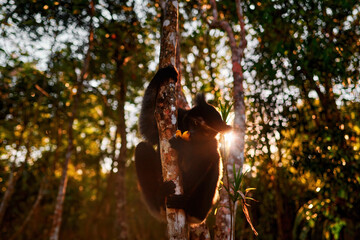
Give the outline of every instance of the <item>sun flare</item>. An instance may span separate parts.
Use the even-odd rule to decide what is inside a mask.
[[[231,131],[229,132],[228,132],[223,135],[224,137],[224,138],[226,145],[229,145],[233,142],[234,138],[235,137],[233,132]]]

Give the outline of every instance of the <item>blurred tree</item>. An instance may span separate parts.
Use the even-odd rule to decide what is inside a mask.
[[[10,156],[10,173],[7,184],[7,187],[0,205],[0,227],[8,206],[15,189],[15,186],[22,174],[30,157],[30,143],[33,137],[33,134],[28,127],[34,124],[29,120],[32,119],[36,122],[39,116],[39,109],[35,108],[33,112],[29,107],[31,103],[28,101],[27,97],[35,98],[35,95],[33,91],[30,96],[26,91],[28,84],[35,84],[36,82],[44,77],[41,73],[34,69],[32,64],[25,64],[17,59],[13,59],[9,58],[9,62],[13,61],[13,63],[17,65],[15,67],[7,66],[3,69],[2,74],[4,78],[2,85],[4,89],[3,93],[2,106],[3,114],[1,120],[4,124],[2,128],[4,133],[1,139],[1,144],[11,144],[15,153],[12,160]],[[10,80],[12,76],[19,74],[20,76],[19,81],[15,84],[11,84]],[[21,158],[21,152],[26,152],[25,157]],[[6,121],[6,117],[10,117],[11,121]],[[37,97],[41,102],[41,95]],[[5,133],[11,133],[13,130],[13,133],[8,135]],[[26,81],[30,78],[29,82]]]
[[[75,88],[73,90],[74,95],[73,100],[71,104],[71,109],[68,115],[69,119],[68,128],[68,143],[66,152],[65,156],[66,158],[63,164],[62,174],[58,194],[56,200],[52,226],[50,233],[50,240],[59,240],[60,229],[62,220],[63,209],[63,205],[66,192],[68,177],[68,167],[70,159],[75,149],[73,135],[74,122],[77,117],[80,98],[83,90],[83,83],[86,79],[88,75],[89,66],[90,62],[91,54],[93,48],[94,36],[93,23],[93,19],[95,8],[93,0],[90,0],[90,7],[88,7],[90,15],[89,28],[88,48],[86,53],[84,56],[83,66],[82,67],[79,76],[76,76]]]
[[[46,37],[54,37],[54,44],[49,55],[48,67],[43,75],[43,83],[30,84],[25,87],[24,91],[34,88],[36,93],[43,97],[44,101],[35,102],[44,110],[42,103],[50,108],[44,114],[54,117],[59,124],[50,130],[48,122],[42,125],[46,132],[57,133],[50,137],[50,142],[45,142],[34,151],[48,157],[49,162],[43,162],[45,169],[50,168],[55,176],[51,181],[57,181],[60,167],[56,165],[58,157],[62,161],[67,150],[60,146],[71,146],[65,142],[72,131],[72,162],[68,169],[70,179],[75,182],[70,182],[68,193],[65,197],[63,215],[64,222],[60,234],[60,238],[71,236],[72,228],[76,225],[90,226],[84,220],[84,214],[91,215],[93,211],[87,211],[89,207],[103,204],[94,199],[101,199],[103,178],[101,162],[112,156],[113,168],[110,175],[117,171],[117,176],[124,175],[125,168],[129,165],[131,152],[126,153],[123,149],[127,149],[126,138],[125,119],[134,122],[133,115],[127,112],[136,105],[139,88],[143,88],[143,79],[147,75],[149,60],[152,55],[148,53],[152,48],[152,43],[147,36],[148,32],[139,30],[146,24],[145,19],[141,22],[137,18],[134,7],[134,1],[116,3],[112,1],[97,7],[94,25],[96,25],[96,42],[94,42],[94,54],[88,54],[87,60],[91,59],[89,72],[82,72],[81,56],[86,52],[86,41],[84,31],[89,24],[80,21],[89,22],[89,12],[83,10],[81,16],[77,16],[71,20],[62,21],[60,17],[53,20],[63,10],[68,14],[80,14],[75,3],[64,4],[56,1],[47,3],[31,3],[18,1],[16,6],[11,3],[4,4],[4,14],[3,22],[9,23],[7,29],[2,29],[3,37],[10,39],[18,34],[29,33],[32,37],[31,41],[41,41]],[[10,131],[4,132],[2,153],[8,145],[9,141],[4,140],[13,134],[7,124],[13,123],[10,105],[1,106],[1,112],[6,128]],[[109,229],[109,225],[102,225],[95,238],[101,238],[102,232],[110,232],[109,236],[113,236],[115,227],[115,215],[110,214],[109,218],[113,227]],[[42,23],[37,25],[34,21],[28,21],[28,16],[18,17],[17,11],[22,11],[26,8],[35,12],[27,12],[37,19]],[[2,228],[8,236],[15,227],[20,231],[23,227],[18,228],[20,220],[17,224]],[[9,83],[17,83],[19,73],[13,72],[9,79]],[[89,200],[78,198],[74,203],[74,192],[83,192],[82,196],[87,196]],[[54,152],[47,154],[45,149],[52,147],[54,139],[58,139]],[[119,138],[110,138],[121,133],[121,150],[119,156],[117,147]],[[28,232],[22,236],[28,236],[37,231],[30,222]],[[117,192],[121,194],[125,192],[125,182],[122,183],[124,189],[118,189],[116,184],[111,182]],[[93,231],[86,232],[84,228],[75,233],[78,236],[85,236]],[[89,79],[79,87],[77,75]],[[75,214],[71,212],[74,206],[78,206],[81,201],[83,207]],[[48,234],[49,225],[42,226],[43,238]],[[1,77],[6,80],[5,71],[12,72],[10,66],[4,66],[4,71]],[[96,181],[85,180],[94,173],[95,169],[97,174]],[[72,120],[66,116],[74,110],[78,115]],[[124,214],[124,208],[128,213],[132,208],[128,208],[122,203],[120,214]],[[115,203],[114,190],[106,201]],[[38,165],[42,160],[34,156],[30,161]],[[11,203],[11,210],[7,216],[12,217],[16,206]],[[44,198],[45,208],[51,205],[49,198]],[[16,31],[11,31],[14,23],[20,23]],[[83,191],[85,182],[91,186],[89,190]],[[37,140],[29,142],[31,147],[36,147]],[[129,86],[126,88],[118,86],[121,81]],[[115,135],[113,130],[114,126],[121,126]],[[123,98],[121,103],[119,98],[127,92],[127,99]],[[44,32],[48,29],[46,36],[32,32]],[[104,146],[107,139],[115,139],[108,144]],[[72,130],[61,127],[72,125]],[[69,33],[74,34],[68,43]],[[74,223],[73,219],[80,219],[79,223]],[[23,218],[24,223],[29,222],[28,218]],[[36,219],[38,215],[28,213]],[[138,230],[132,227],[132,234]],[[116,205],[111,204],[111,209],[115,209]],[[29,72],[26,77],[30,77],[33,72]],[[132,168],[132,178],[136,177]],[[130,131],[134,132],[135,128],[131,126]],[[97,197],[93,199],[94,189]],[[52,183],[49,189],[56,187]],[[11,96],[13,89],[8,89]],[[132,182],[132,189],[137,186]],[[100,82],[103,86],[96,88]],[[98,25],[105,29],[97,29]],[[31,125],[33,119],[28,119]],[[110,19],[107,11],[111,12]],[[80,38],[74,40],[75,35]],[[40,120],[45,119],[42,114]],[[40,201],[33,201],[36,205]],[[122,109],[122,114],[117,113]],[[78,104],[74,105],[75,99]]]
[[[147,65],[152,55],[147,52],[153,48],[147,38],[147,32],[142,30],[142,23],[137,15],[135,11],[135,1],[129,1],[123,2],[106,1],[102,7],[100,17],[102,21],[96,33],[97,39],[94,53],[96,57],[91,68],[91,73],[92,78],[101,83],[98,90],[94,89],[96,95],[102,99],[104,116],[115,129],[112,144],[113,145],[110,156],[112,159],[112,168],[108,177],[107,186],[98,209],[93,216],[92,222],[96,225],[89,230],[89,237],[93,230],[107,238],[113,236],[114,238],[125,239],[129,239],[128,219],[127,215],[128,209],[126,198],[127,191],[125,170],[132,152],[128,151],[127,140],[127,117],[126,108],[129,103],[133,105],[137,96],[139,95],[138,90],[143,88],[143,84],[144,76],[147,76]],[[115,227],[111,233],[101,233],[103,228],[110,224]],[[116,209],[115,220],[109,224],[108,220],[112,214],[110,209]],[[96,221],[99,217],[104,218],[102,222]],[[120,149],[116,148],[119,143],[120,138]],[[138,231],[135,229],[130,229],[130,231]],[[119,22],[117,19],[123,19]]]
[[[231,182],[234,182],[234,174],[233,170],[242,172],[244,162],[245,130],[245,111],[244,94],[243,81],[244,83],[243,69],[241,65],[247,43],[246,39],[244,18],[241,1],[235,1],[236,13],[240,27],[239,37],[239,44],[237,43],[233,28],[232,22],[226,20],[223,13],[218,11],[217,2],[210,0],[208,5],[204,3],[200,8],[200,13],[204,21],[208,24],[210,28],[216,28],[220,29],[226,33],[229,40],[228,44],[231,51],[231,58],[233,78],[233,92],[234,112],[233,141],[231,145],[230,155],[228,159],[224,158],[223,157],[224,167],[225,165],[223,182],[225,187],[220,192],[220,206],[217,215],[217,226],[215,234],[216,239],[235,239],[235,218],[237,206],[230,201],[229,192],[226,191],[230,189]],[[211,5],[212,14],[210,22],[208,19],[203,9],[207,9],[209,4]]]
[[[272,180],[274,189],[278,235],[279,239],[290,239],[291,234],[294,239],[316,238],[356,239],[354,232],[354,222],[358,222],[359,217],[356,213],[359,200],[356,193],[359,189],[359,180],[348,176],[357,176],[359,172],[358,146],[359,140],[357,126],[358,111],[354,110],[353,106],[358,106],[357,99],[350,96],[357,92],[359,81],[359,57],[357,49],[359,45],[359,5],[357,1],[311,1],[281,2],[263,1],[247,1],[246,12],[252,27],[253,41],[257,42],[253,58],[248,61],[249,68],[255,78],[249,83],[257,86],[250,87],[252,95],[247,96],[252,103],[251,126],[251,142],[250,153],[255,161],[261,153],[268,154],[267,160],[259,166],[270,166],[269,176]],[[292,188],[289,180],[295,175],[305,185],[309,194],[302,195],[301,188]],[[290,201],[295,201],[298,214],[295,222],[295,212],[288,208]],[[283,188],[295,190],[293,194],[286,193]],[[264,226],[259,229],[270,229]],[[301,207],[308,200],[307,204]]]

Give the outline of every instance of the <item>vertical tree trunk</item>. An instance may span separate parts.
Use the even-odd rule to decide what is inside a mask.
[[[230,239],[232,231],[233,220],[232,217],[232,212],[233,205],[229,198],[229,194],[223,186],[220,190],[220,198],[219,205],[216,216],[215,234],[214,239],[221,240],[226,239]],[[227,167],[229,165],[227,159],[224,158],[222,159],[224,168],[223,171],[224,172],[222,181],[224,186],[229,186],[229,171],[233,171]],[[220,141],[224,143],[224,140]]]
[[[56,200],[51,231],[50,232],[50,240],[58,240],[59,236],[62,219],[63,205],[66,192],[68,177],[68,172],[67,172],[70,159],[73,153],[74,148],[73,137],[73,128],[74,120],[76,119],[79,102],[83,87],[83,81],[86,79],[90,61],[90,54],[92,50],[94,37],[92,21],[95,9],[93,0],[90,3],[90,16],[91,14],[89,32],[88,49],[84,59],[83,67],[80,74],[79,79],[77,82],[77,91],[74,98],[71,110],[69,114],[68,133],[68,146],[66,152],[65,160],[63,166],[62,175]]]
[[[11,167],[11,170],[9,178],[7,182],[7,188],[6,190],[0,206],[0,226],[2,226],[3,219],[9,203],[13,194],[17,180],[20,174],[19,172],[15,172],[15,164],[13,163]]]
[[[228,186],[229,183],[234,181],[233,166],[235,166],[235,170],[238,171],[242,169],[244,162],[244,150],[245,142],[244,140],[246,127],[245,126],[245,106],[244,102],[243,75],[243,71],[241,63],[247,43],[245,37],[245,29],[244,18],[240,0],[236,0],[236,10],[240,24],[240,43],[237,45],[233,31],[229,23],[226,21],[219,19],[219,16],[215,0],[210,0],[213,18],[211,23],[208,22],[209,26],[213,28],[217,28],[221,29],[227,33],[229,40],[229,44],[232,54],[232,68],[234,81],[233,94],[235,118],[234,121],[233,132],[234,138],[230,150],[230,155],[228,161],[224,163],[225,173],[223,182]],[[228,194],[224,188],[220,193],[220,206],[218,210],[216,222],[217,222],[215,237],[215,239],[233,239],[235,238],[234,234],[236,209],[236,205],[234,205],[230,202]]]
[[[114,164],[116,157],[116,145],[118,137],[119,130],[118,125],[114,135],[114,139],[111,140],[112,144],[112,153],[110,158],[113,159],[109,173],[106,178],[108,178],[105,181],[107,186],[102,189],[101,199],[99,200],[96,208],[91,215],[90,219],[87,224],[86,229],[87,229],[86,234],[86,238],[89,239],[93,238],[96,239],[107,239],[111,237],[108,234],[108,232],[102,231],[102,226],[106,224],[105,219],[107,219],[111,210],[110,203],[114,192],[115,192],[116,178],[114,170]],[[114,234],[116,232],[111,232]]]
[[[178,28],[177,30],[178,24],[178,1],[176,0],[172,1],[170,0],[165,1],[164,19],[161,28],[162,30],[160,56],[159,64],[161,68],[171,65],[176,67],[176,62],[177,40],[178,34],[177,36]]]
[[[10,240],[14,240],[18,238],[22,232],[23,232],[35,213],[38,209],[47,189],[49,180],[49,174],[45,168],[44,173],[45,171],[45,175],[43,178],[41,182],[39,191],[36,199],[26,218],[21,226],[10,238]],[[56,147],[54,155],[54,163],[58,161],[59,157],[59,151],[61,144],[61,132],[62,132],[60,123],[59,122],[58,112],[57,111],[55,115],[56,123]],[[50,172],[54,172],[56,167],[52,166],[50,168]]]
[[[53,217],[52,227],[50,233],[50,240],[58,240],[59,238],[60,229],[62,220],[63,204],[66,192],[68,177],[67,171],[69,162],[72,155],[72,152],[74,148],[73,141],[73,126],[75,109],[73,107],[73,116],[70,118],[68,126],[68,145],[66,153],[66,158],[63,164],[62,174],[59,186],[59,188],[56,200],[55,208],[54,212]],[[78,98],[75,97],[74,101],[77,101]]]
[[[175,80],[169,79],[169,81],[165,81],[160,87],[157,99],[157,104],[155,112],[159,133],[160,150],[164,180],[167,181],[172,180],[176,185],[176,194],[182,194],[182,189],[179,177],[179,172],[177,162],[176,153],[170,146],[169,141],[171,137],[175,135],[177,124],[176,120],[177,116],[176,99]],[[174,0],[174,1],[166,0],[164,19],[162,26],[162,31],[160,57],[160,68],[170,65],[176,66],[177,27],[178,15],[178,1]],[[170,209],[166,209],[168,231],[169,239],[187,239],[186,220],[184,211],[179,209]]]
[[[19,229],[11,236],[9,240],[13,240],[17,239],[24,230],[34,214],[39,207],[42,199],[44,195],[44,192],[46,188],[47,183],[47,179],[46,176],[44,176],[42,182],[36,199],[25,220]]]
[[[14,161],[11,166],[11,169],[9,178],[7,182],[7,188],[6,190],[3,198],[0,205],[0,228],[2,225],[3,219],[9,203],[14,192],[16,184],[21,175],[23,170],[25,166],[25,163],[30,155],[29,148],[27,148],[27,151],[24,162],[23,162],[20,167],[16,172],[16,168],[15,164],[16,160],[15,158]],[[23,141],[23,135],[25,131],[25,126],[21,131],[17,146],[15,151],[16,153],[18,152]]]
[[[121,144],[125,144],[125,148],[121,147],[118,162],[118,171],[116,174],[115,178],[116,186],[115,184],[116,207],[115,230],[115,239],[122,240],[128,239],[128,227],[127,222],[126,205],[125,172],[126,149],[126,140],[124,141],[122,140]]]
[[[118,56],[116,61],[117,65],[116,76],[116,80],[119,81],[118,107],[119,117],[118,124],[117,128],[120,134],[121,142],[120,152],[117,159],[118,167],[118,171],[115,176],[115,194],[116,204],[115,231],[115,238],[119,240],[123,240],[128,239],[126,208],[125,173],[125,167],[127,151],[126,127],[125,120],[125,112],[126,90],[126,84],[125,79],[122,73],[122,68],[123,66],[122,61],[119,60],[120,56]]]

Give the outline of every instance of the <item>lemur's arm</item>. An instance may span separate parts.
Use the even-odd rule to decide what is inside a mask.
[[[139,119],[139,124],[140,132],[145,139],[152,144],[157,144],[159,140],[158,139],[158,130],[156,122],[154,115],[156,104],[156,99],[160,84],[165,80],[170,78],[177,81],[178,77],[178,73],[176,69],[172,66],[167,66],[169,67],[162,68],[158,71],[150,83],[145,92],[143,99],[142,106]]]

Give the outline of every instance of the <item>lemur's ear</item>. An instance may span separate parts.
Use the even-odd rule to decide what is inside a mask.
[[[195,101],[195,105],[199,106],[200,105],[207,104],[206,102],[204,93],[198,93],[196,96]]]

